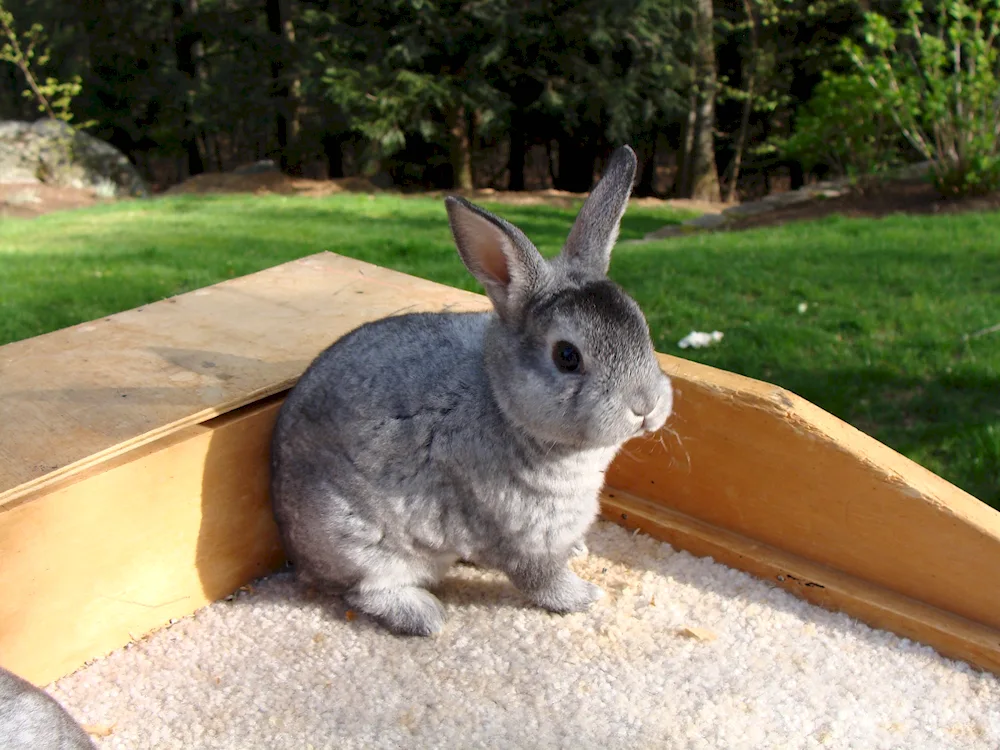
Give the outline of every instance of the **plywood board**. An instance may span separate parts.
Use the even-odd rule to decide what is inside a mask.
[[[323,254],[230,282],[0,349],[0,591],[0,662],[43,683],[270,570],[281,558],[266,493],[266,450],[277,402],[268,398],[290,386],[316,354],[332,341],[366,320],[416,309],[486,309],[486,298],[329,254]],[[987,668],[995,668],[1000,618],[1000,514],[858,431],[780,388],[664,355],[661,361],[677,387],[676,413],[662,434],[628,446],[609,471],[608,513],[621,523],[631,507],[631,522],[680,546],[777,581],[804,597],[926,642]]]
[[[43,685],[177,618],[186,615],[275,568],[284,560],[267,493],[268,470],[267,447],[278,404],[270,401],[201,425],[190,426],[61,482],[37,490],[14,507],[0,508],[0,665]]]
[[[486,308],[485,298],[328,253],[324,253],[99,320],[0,347],[0,505],[15,500],[15,496],[188,425],[195,424],[288,388],[317,354],[337,337],[367,321],[405,310]]]
[[[666,431],[652,439],[631,443],[610,468],[607,482],[619,489],[728,530],[990,626],[1000,629],[1000,514],[958,488],[826,412],[781,388],[673,357],[661,356],[661,365],[673,378],[677,393],[675,412]]]
[[[628,528],[637,529],[697,556],[711,557],[717,562],[748,572],[819,606],[848,613],[870,625],[931,646],[947,657],[965,661],[1000,675],[1000,630],[955,615],[828,567],[685,515],[665,506],[627,494],[615,488],[608,488],[602,495],[602,512],[604,517]]]

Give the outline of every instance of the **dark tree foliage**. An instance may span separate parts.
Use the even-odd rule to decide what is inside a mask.
[[[861,14],[855,0],[712,2],[708,0],[426,0],[94,0],[4,0],[20,25],[43,24],[53,49],[48,72],[64,79],[79,74],[84,89],[73,102],[74,117],[125,152],[150,177],[163,186],[203,171],[228,170],[243,163],[271,157],[286,173],[320,177],[386,173],[399,185],[467,188],[479,185],[524,190],[530,168],[561,190],[588,191],[612,148],[628,141],[641,158],[637,192],[650,195],[667,187],[657,174],[674,166],[681,189],[725,181],[737,150],[748,168],[767,162],[758,152],[770,132],[787,132],[797,105],[807,99],[826,64],[823,55],[856,26]],[[5,117],[31,118],[35,114],[19,95],[23,84],[11,66],[0,66],[0,103]],[[714,8],[714,25],[694,23],[705,3]],[[746,21],[748,6],[758,9],[752,45]],[[750,95],[741,94],[751,71],[755,82]]]

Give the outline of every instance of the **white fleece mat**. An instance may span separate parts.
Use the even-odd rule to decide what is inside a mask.
[[[559,617],[529,607],[502,576],[458,565],[440,593],[451,618],[442,635],[430,640],[392,637],[335,601],[302,592],[287,573],[275,575],[229,601],[219,602],[56,683],[49,689],[82,723],[111,731],[98,742],[102,748],[213,748],[281,750],[287,748],[590,748],[735,749],[809,748],[1000,749],[1000,681],[908,641],[807,604],[762,581],[603,522],[590,535],[590,556],[573,564],[581,575],[602,585],[609,594],[588,613]]]

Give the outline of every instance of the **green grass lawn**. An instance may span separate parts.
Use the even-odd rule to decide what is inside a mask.
[[[1000,213],[868,220],[832,219],[740,233],[700,235],[618,248],[611,273],[646,310],[658,350],[678,354],[677,341],[691,330],[724,330],[724,342],[710,349],[683,352],[683,356],[782,385],[857,426],[1000,509],[1000,333],[963,342],[963,335],[1000,321]],[[323,199],[234,196],[188,196],[129,203],[0,223],[0,343],[35,335],[327,249],[467,289],[478,288],[456,257],[441,200],[344,195]],[[488,206],[523,228],[545,254],[558,252],[576,210],[537,206]],[[682,217],[667,210],[632,206],[623,223],[622,238],[635,238]]]

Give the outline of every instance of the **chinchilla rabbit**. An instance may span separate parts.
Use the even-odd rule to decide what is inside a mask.
[[[373,616],[395,633],[431,635],[445,623],[442,604],[428,591],[458,559],[501,570],[534,603],[559,614],[587,609],[603,592],[575,575],[566,565],[598,513],[598,496],[609,463],[625,440],[661,428],[672,411],[672,387],[657,364],[646,321],[637,304],[607,277],[610,256],[634,181],[636,158],[630,147],[620,148],[582,209],[559,256],[547,262],[520,229],[459,197],[445,199],[450,225],[461,258],[492,300],[493,313],[405,314],[365,324],[334,343],[311,364],[281,408],[272,441],[272,499],[287,553],[303,580],[343,594],[349,606]]]
[[[25,680],[0,667],[0,748],[7,750],[94,750],[95,746],[86,733],[55,699]]]

